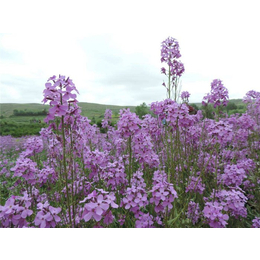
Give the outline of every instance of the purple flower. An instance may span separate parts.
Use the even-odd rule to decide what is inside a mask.
[[[193,192],[203,194],[203,192],[205,189],[205,184],[203,184],[200,177],[191,176],[190,178],[189,176],[188,186],[186,188],[186,192],[192,191]]]
[[[79,108],[77,105],[76,94],[71,92],[75,90],[78,93],[77,89],[71,79],[67,78],[66,80],[64,76],[59,75],[59,78],[56,78],[56,76],[51,77],[45,85],[44,96],[43,102],[45,103],[49,101],[51,107],[50,107],[48,116],[44,120],[47,124],[50,120],[54,120],[55,117],[67,116],[67,121],[73,114],[78,116]],[[52,79],[53,83],[49,82]]]
[[[187,91],[183,91],[181,94],[181,98],[183,101],[188,103],[189,101],[190,93]]]
[[[48,213],[47,211],[46,215],[43,211],[39,211],[36,216],[34,222],[36,226],[40,226],[40,228],[45,228],[46,226],[46,228],[50,227],[49,221],[50,223],[53,219],[53,218],[49,211]]]
[[[110,204],[112,208],[117,208],[118,206],[115,202],[114,200],[116,199],[113,193],[108,193],[101,189],[96,189],[98,190],[94,190],[91,194],[89,194],[87,198],[82,201],[81,202],[81,203],[85,203],[86,201],[90,201],[84,205],[84,210],[82,214],[82,218],[87,222],[91,219],[93,218],[95,221],[99,221],[108,214],[110,214],[108,210],[109,210],[109,208]],[[108,216],[106,220],[107,221],[109,222],[110,217]]]
[[[137,221],[136,219],[135,227],[138,228],[150,228],[154,227],[153,224],[154,224],[153,217],[148,213],[146,214],[142,213],[139,217]]]
[[[172,203],[176,197],[177,198],[178,198],[177,193],[174,189],[172,184],[167,182],[166,179],[167,178],[165,173],[164,172],[156,171],[155,173],[154,171],[154,176],[153,180],[154,180],[153,186],[151,191],[152,195],[150,202],[155,204],[155,212],[161,214],[166,212],[166,210],[170,211],[173,207]]]
[[[107,225],[112,224],[114,220],[114,216],[113,216],[111,211],[110,211],[105,215],[104,220],[103,222]]]
[[[93,218],[97,221],[99,221],[103,218],[101,217],[103,216],[96,214],[96,212],[95,208],[87,207],[86,205],[86,208],[88,212],[88,213],[85,214],[83,218],[87,223],[91,218]]]
[[[243,217],[247,217],[247,212],[246,203],[248,199],[247,198],[244,194],[244,192],[239,187],[235,187],[228,191],[226,190],[222,190],[218,192],[212,192],[211,197],[212,198],[217,198],[218,202],[222,205],[224,210],[229,213],[236,218]]]
[[[240,186],[246,176],[245,172],[243,168],[240,168],[236,165],[229,165],[229,164],[225,166],[224,173],[218,178],[227,186]]]
[[[221,211],[223,211],[223,207],[220,203],[216,202],[206,202],[205,206],[203,210],[204,217],[205,217],[210,227],[215,228],[221,228],[226,227],[227,223],[226,221],[229,219],[229,216],[226,214]]]
[[[166,75],[166,70],[163,66],[161,69],[161,73]]]
[[[10,214],[15,208],[16,210],[16,207],[14,203],[16,201],[12,198],[9,198],[6,203],[3,209],[4,209],[5,213],[6,214]]]
[[[102,127],[104,128],[109,127],[109,123],[111,122],[112,116],[112,111],[110,109],[106,109],[105,113],[104,118],[102,121]]]
[[[138,204],[133,201],[134,200],[134,196],[131,194],[130,193],[127,197],[123,198],[123,201],[122,199],[124,206],[125,204],[125,209],[131,209],[129,208],[134,207]]]
[[[112,208],[118,208],[118,205],[114,202],[116,199],[115,195],[112,193],[107,195],[106,196],[106,200],[105,201],[109,204],[110,204]]]
[[[60,117],[66,115],[68,108],[68,106],[66,105],[56,104],[56,105],[52,107],[49,109],[49,113],[55,116],[59,116]]]
[[[167,73],[166,69],[163,66],[161,69],[161,73],[165,74],[165,75],[169,76],[169,85],[166,86],[163,82],[163,86],[167,88],[167,94],[168,98],[171,98],[171,95],[174,90],[175,92],[175,101],[177,96],[175,86],[177,86],[177,81],[179,77],[181,77],[185,70],[184,67],[183,63],[177,60],[177,59],[181,57],[181,55],[179,49],[179,44],[177,40],[171,37],[169,37],[164,41],[162,42],[161,47],[162,45],[161,52],[161,62],[166,62],[169,68]]]
[[[31,202],[27,202],[29,201],[25,202],[25,207],[21,215],[21,217],[25,219],[28,215],[29,216],[33,214],[33,211],[28,208],[31,206]]]
[[[252,228],[260,228],[260,217],[256,217],[256,218],[252,220],[252,224],[253,222]]]
[[[60,207],[56,208],[55,208],[51,206],[49,206],[50,213],[51,213],[54,219],[57,223],[61,221],[61,218],[56,214],[59,214],[61,212],[61,208]]]
[[[221,105],[226,106],[228,102],[229,97],[227,88],[224,87],[221,80],[217,79],[215,79],[211,84],[211,92],[204,96],[202,104],[205,105],[208,103],[212,103],[214,106],[214,108]]]
[[[171,37],[169,37],[164,41],[162,42],[161,47],[162,45],[161,52],[161,62],[166,62],[168,63],[173,59],[181,57],[181,55],[179,49],[179,44],[177,40]]]
[[[195,225],[198,221],[200,217],[200,211],[199,204],[192,201],[190,201],[188,206],[188,210],[186,214],[189,219],[191,219],[192,223]]]

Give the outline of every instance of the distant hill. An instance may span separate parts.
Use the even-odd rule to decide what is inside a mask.
[[[133,113],[135,110],[135,106],[126,106],[106,105],[93,103],[79,102],[78,104],[82,111],[82,115],[88,117],[89,119],[102,117],[104,114],[106,109],[109,109],[115,114],[119,113],[120,109],[126,108],[130,108],[130,109]],[[49,110],[49,105],[46,105],[34,103],[18,104],[20,103],[0,103],[0,116],[3,116],[4,118],[8,118],[13,115],[13,111],[16,110],[30,111],[37,112],[45,110],[43,109]]]
[[[90,119],[95,116],[97,118],[104,115],[105,109],[109,109],[115,114],[119,113],[120,109],[126,108],[126,107],[130,108],[131,111],[134,112],[136,106],[127,106],[107,105],[94,103],[80,102],[78,104],[82,111],[82,116],[86,116]],[[50,105],[46,105],[34,103],[28,103],[24,104],[16,103],[0,103],[0,116],[2,116],[6,118],[11,116],[12,114],[13,116],[13,110],[17,110],[30,111],[37,112],[41,111],[45,109],[48,111]],[[244,104],[241,99],[230,99],[230,103],[231,102],[235,103],[238,107],[240,105],[244,105]],[[200,107],[202,103],[192,103]]]
[[[229,102],[232,102],[236,104],[237,106],[241,105],[245,106],[245,105],[242,100],[243,99],[229,99]],[[199,107],[203,106],[202,105],[201,102],[199,103],[193,103],[191,104],[195,104]]]
[[[46,105],[34,103],[18,104],[20,103],[0,103],[0,135],[11,135],[17,137],[28,135],[33,135],[38,134],[42,127],[46,127],[46,125],[43,121],[50,107],[49,105]],[[128,107],[133,112],[135,112],[136,106],[126,106],[106,105],[93,103],[79,102],[78,104],[82,111],[82,115],[87,117],[94,123],[100,126],[106,109],[110,109],[113,113],[112,118],[112,123],[116,123],[119,117],[118,113],[122,109]],[[243,99],[233,99],[229,100],[237,106],[233,111],[231,107],[228,113],[229,115],[235,113],[244,113],[246,107],[242,100]],[[201,109],[201,103],[190,103],[197,105],[198,109]]]
[[[33,111],[34,112],[42,111],[44,109],[48,110],[50,106],[41,104],[33,103],[28,103],[24,104],[16,103],[0,103],[0,116],[3,115],[4,117],[8,117],[12,115],[13,114],[13,110]]]

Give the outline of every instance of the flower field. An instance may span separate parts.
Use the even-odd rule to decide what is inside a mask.
[[[202,100],[202,105],[206,107],[211,103],[214,108],[214,119],[207,118],[200,110],[196,110],[188,104],[190,95],[187,91],[179,92],[179,81],[184,71],[184,65],[178,60],[181,56],[177,40],[170,37],[162,42],[161,61],[165,65],[160,72],[165,74],[166,80],[163,84],[167,94],[167,99],[151,103],[151,113],[140,118],[128,109],[121,109],[119,119],[115,126],[111,126],[112,110],[106,110],[102,124],[103,132],[95,125],[91,125],[89,119],[81,115],[77,99],[78,91],[72,80],[61,75],[50,77],[45,85],[43,103],[48,103],[51,107],[45,121],[49,127],[41,129],[40,136],[30,136],[18,139],[8,136],[0,137],[0,227],[5,228],[56,228],[99,228],[103,227],[114,228],[210,228],[260,228],[260,92],[252,90],[246,93],[243,101],[247,106],[246,113],[227,116],[221,108],[227,106],[229,98],[228,90],[220,79],[212,80],[210,91]]]

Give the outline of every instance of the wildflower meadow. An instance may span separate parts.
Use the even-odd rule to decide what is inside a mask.
[[[203,97],[202,104],[206,109],[210,104],[214,106],[213,119],[207,118],[201,109],[197,110],[189,105],[190,92],[180,90],[180,79],[185,70],[184,65],[180,60],[181,55],[178,41],[170,36],[161,44],[161,73],[165,75],[163,86],[166,90],[167,99],[150,103],[150,113],[140,118],[128,109],[121,109],[116,125],[111,124],[112,110],[106,110],[102,124],[102,130],[95,125],[90,124],[90,119],[81,115],[81,111],[77,99],[78,91],[71,78],[60,75],[50,77],[45,84],[42,103],[51,105],[45,120],[49,127],[41,129],[39,136],[29,136],[18,139],[8,136],[1,136],[0,169],[0,228],[252,228],[260,228],[260,92],[252,90],[246,93],[243,101],[247,106],[246,113],[229,115],[222,110],[229,102],[228,90],[220,79],[212,79],[208,94]]]

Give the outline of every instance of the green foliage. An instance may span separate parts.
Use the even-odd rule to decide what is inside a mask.
[[[204,119],[205,118],[213,119],[214,117],[214,113],[213,115],[214,109],[212,104],[209,104],[205,106],[202,106],[202,111]]]
[[[229,102],[226,107],[226,110],[227,112],[231,110],[236,110],[238,108],[236,104],[233,102]]]
[[[239,102],[236,100],[234,101],[230,100],[226,107],[221,106],[219,107],[218,108],[220,112],[224,113],[226,112],[229,116],[237,113],[241,115],[243,113],[245,113],[246,109],[245,105],[240,102]],[[203,113],[204,118],[214,119],[214,113],[218,112],[216,108],[215,110],[212,104],[208,104],[207,106],[202,106],[201,109]],[[193,108],[194,107],[193,105],[195,104],[192,104]],[[241,105],[238,105],[239,104]]]
[[[31,124],[25,123],[18,123],[10,121],[1,121],[0,124],[0,134],[1,136],[10,135],[14,137],[20,137],[28,135],[39,135],[40,130],[45,127],[48,126],[44,123],[40,123],[36,124],[35,123]]]
[[[95,116],[93,116],[90,123],[93,125],[94,124],[96,124],[96,120]]]
[[[14,110],[20,111],[24,111],[25,112],[30,111],[36,113],[41,112],[45,109],[48,113],[49,107],[49,105],[38,104],[30,103],[26,104],[8,103],[2,103],[0,106],[1,115],[5,118],[9,118],[11,116],[12,120],[20,123],[22,118],[28,117],[28,115],[24,115],[14,116],[13,114]],[[101,116],[105,116],[104,115],[106,109],[110,109],[115,115],[119,113],[120,110],[126,107],[126,106],[107,105],[91,103],[81,102],[78,103],[78,104],[82,112],[81,115],[82,115],[89,118],[90,119],[94,117],[97,119]],[[38,119],[42,120],[46,116],[44,115],[30,115],[32,116],[36,116],[37,118]],[[127,106],[129,107],[131,112],[135,112],[135,106]],[[26,120],[22,120],[22,122],[28,122],[28,119],[24,119]]]
[[[14,111],[15,110],[20,111],[24,111],[25,113],[28,111],[30,111],[34,113],[41,112],[45,109],[48,113],[49,107],[50,106],[41,104],[33,103],[22,104],[14,103],[2,103],[0,106],[1,115],[2,115],[6,118],[7,118],[13,115]]]
[[[193,103],[189,105],[192,106],[195,110],[199,110],[200,109],[197,104]]]
[[[41,111],[35,111],[37,112],[31,111],[25,111],[28,109],[24,110],[20,110],[14,109],[13,112],[13,116],[42,116],[40,115],[46,116],[48,112],[46,111],[48,110],[44,109]]]
[[[42,127],[45,127],[46,125],[42,123],[47,114],[49,109],[49,105],[35,104],[32,103],[28,104],[16,104],[7,103],[3,104],[0,104],[1,115],[0,118],[0,135],[11,135],[15,137],[19,137],[23,135],[31,135],[38,134]],[[79,105],[82,111],[82,115],[92,119],[90,123],[100,125],[106,109],[110,109],[113,113],[112,118],[112,123],[114,124],[118,121],[120,109],[126,108],[124,106],[104,105],[100,104],[80,102]],[[227,111],[229,115],[236,113],[243,113],[246,111],[246,107],[241,99],[231,99],[229,103],[230,105],[223,111]],[[208,105],[207,107],[201,107],[201,103],[194,103],[190,105],[197,110],[202,109],[204,117],[213,119],[214,115],[214,109],[212,105]],[[128,106],[131,112],[135,112],[140,118],[146,114],[151,113],[148,106],[144,103],[136,107],[132,106]]]
[[[149,114],[149,109],[144,101],[143,103],[135,108],[135,113],[137,114],[140,119],[142,119],[143,116],[147,114]]]

